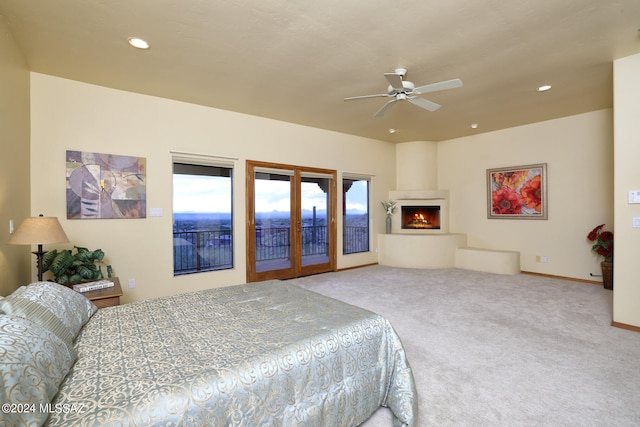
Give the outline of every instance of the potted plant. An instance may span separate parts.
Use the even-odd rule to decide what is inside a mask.
[[[102,261],[105,254],[100,248],[93,251],[86,248],[74,246],[75,253],[70,250],[53,250],[46,253],[43,259],[43,270],[52,272],[54,276],[54,281],[61,284],[96,280],[104,278],[101,266],[106,265],[108,277],[112,278],[112,269],[110,265],[107,265]]]
[[[603,230],[605,224],[601,224],[590,231],[586,239],[592,243],[592,250],[595,254],[604,258],[604,259],[601,263],[604,289],[613,289],[613,255],[614,245],[613,243],[614,237],[612,232]]]

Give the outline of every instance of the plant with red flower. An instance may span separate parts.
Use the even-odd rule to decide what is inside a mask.
[[[613,251],[614,247],[613,242],[613,233],[609,231],[602,231],[605,224],[601,224],[588,233],[587,238],[588,241],[592,242],[592,251],[598,255],[604,256],[605,261],[613,261]]]

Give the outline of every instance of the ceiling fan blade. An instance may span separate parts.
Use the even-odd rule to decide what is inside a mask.
[[[453,79],[451,80],[443,81],[422,86],[414,88],[413,94],[421,94],[438,91],[457,88],[464,86],[460,79]]]
[[[407,97],[407,100],[417,106],[432,112],[437,110],[442,106],[434,102],[422,98],[416,97]]]
[[[402,81],[402,75],[395,73],[385,73],[384,75],[393,89],[401,91],[404,89]]]
[[[397,102],[397,99],[395,98],[388,101],[388,102],[383,105],[383,107],[374,114],[374,117],[382,117],[385,113],[393,104],[393,103]]]
[[[344,101],[356,100],[360,99],[364,99],[378,97],[386,97],[390,96],[390,95],[386,93],[384,94],[375,94],[371,95],[357,96],[344,98]]]

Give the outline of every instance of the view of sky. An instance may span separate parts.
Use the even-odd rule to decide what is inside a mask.
[[[231,190],[229,184],[229,178],[224,177],[202,176],[174,174],[173,179],[173,212],[211,213],[226,213],[231,212]],[[256,212],[289,211],[290,205],[289,183],[285,181],[256,180]],[[326,209],[326,195],[316,183],[302,183],[302,209],[311,211],[315,205],[318,211]],[[355,182],[349,190],[347,200],[347,211],[355,213],[366,211],[367,198],[365,181]]]

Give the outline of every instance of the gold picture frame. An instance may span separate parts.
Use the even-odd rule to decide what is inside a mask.
[[[492,219],[548,219],[547,190],[547,163],[487,169],[487,218]]]

